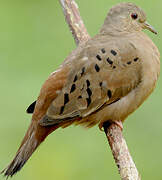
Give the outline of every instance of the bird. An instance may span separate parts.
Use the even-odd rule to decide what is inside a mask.
[[[158,49],[151,39],[142,31],[146,29],[157,35],[157,32],[147,21],[146,13],[139,7],[133,3],[119,3],[110,9],[104,22],[98,34],[87,41],[78,45],[78,47],[74,50],[70,54],[58,68],[58,69],[51,74],[42,86],[38,98],[28,107],[27,112],[32,114],[32,118],[29,127],[13,160],[2,172],[7,177],[12,176],[20,170],[36,149],[45,139],[48,135],[59,128],[65,128],[71,125],[81,125],[89,128],[98,125],[101,130],[104,123],[110,121],[115,123],[122,129],[122,125],[125,119],[132,113],[145,101],[155,88],[160,72],[160,54]]]

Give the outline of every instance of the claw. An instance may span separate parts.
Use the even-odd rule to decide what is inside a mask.
[[[122,121],[114,121],[114,122],[121,130],[122,132],[123,130],[123,125]]]
[[[107,122],[109,125],[107,127],[114,123],[115,124],[121,129],[122,132],[123,130],[123,125],[122,121],[107,121]],[[103,123],[101,123],[99,124],[99,128],[103,133],[104,129],[104,123],[107,123],[105,122]]]

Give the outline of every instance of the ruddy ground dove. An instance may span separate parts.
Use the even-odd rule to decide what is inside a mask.
[[[121,3],[111,8],[100,31],[96,36],[84,43],[79,45],[66,59],[58,69],[50,75],[41,88],[40,94],[36,102],[32,103],[27,110],[28,113],[33,113],[30,126],[15,157],[9,166],[3,171],[6,176],[11,176],[21,169],[22,167],[34,151],[45,138],[50,133],[60,127],[66,127],[72,124],[80,124],[89,127],[99,124],[100,129],[105,121],[113,121],[122,126],[120,122],[123,122],[127,116],[137,109],[151,93],[155,87],[160,71],[160,56],[157,48],[152,41],[142,30],[147,29],[156,34],[156,32],[152,26],[147,23],[144,11],[132,3]]]

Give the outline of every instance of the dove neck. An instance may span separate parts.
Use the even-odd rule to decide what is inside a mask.
[[[133,27],[131,23],[125,19],[120,19],[120,21],[114,18],[115,19],[109,18],[107,17],[103,25],[100,30],[100,34],[104,34],[113,35],[119,36],[124,34],[131,33],[139,31],[141,31],[141,28],[139,27],[137,28]]]

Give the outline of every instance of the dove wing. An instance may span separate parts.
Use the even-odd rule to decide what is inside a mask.
[[[93,113],[98,110],[104,105],[110,105],[124,96],[128,94],[131,90],[137,86],[141,79],[140,72],[141,66],[140,59],[137,55],[135,48],[129,41],[126,43],[120,39],[120,42],[116,41],[115,44],[113,40],[99,43],[99,41],[97,38],[96,44],[93,39],[85,46],[78,56],[77,56],[68,64],[63,64],[63,66],[69,66],[72,68],[69,72],[67,80],[64,86],[58,95],[51,104],[48,109],[45,117],[41,119],[40,124],[44,126],[56,124],[64,121],[68,121],[73,120],[78,117],[83,118]]]

